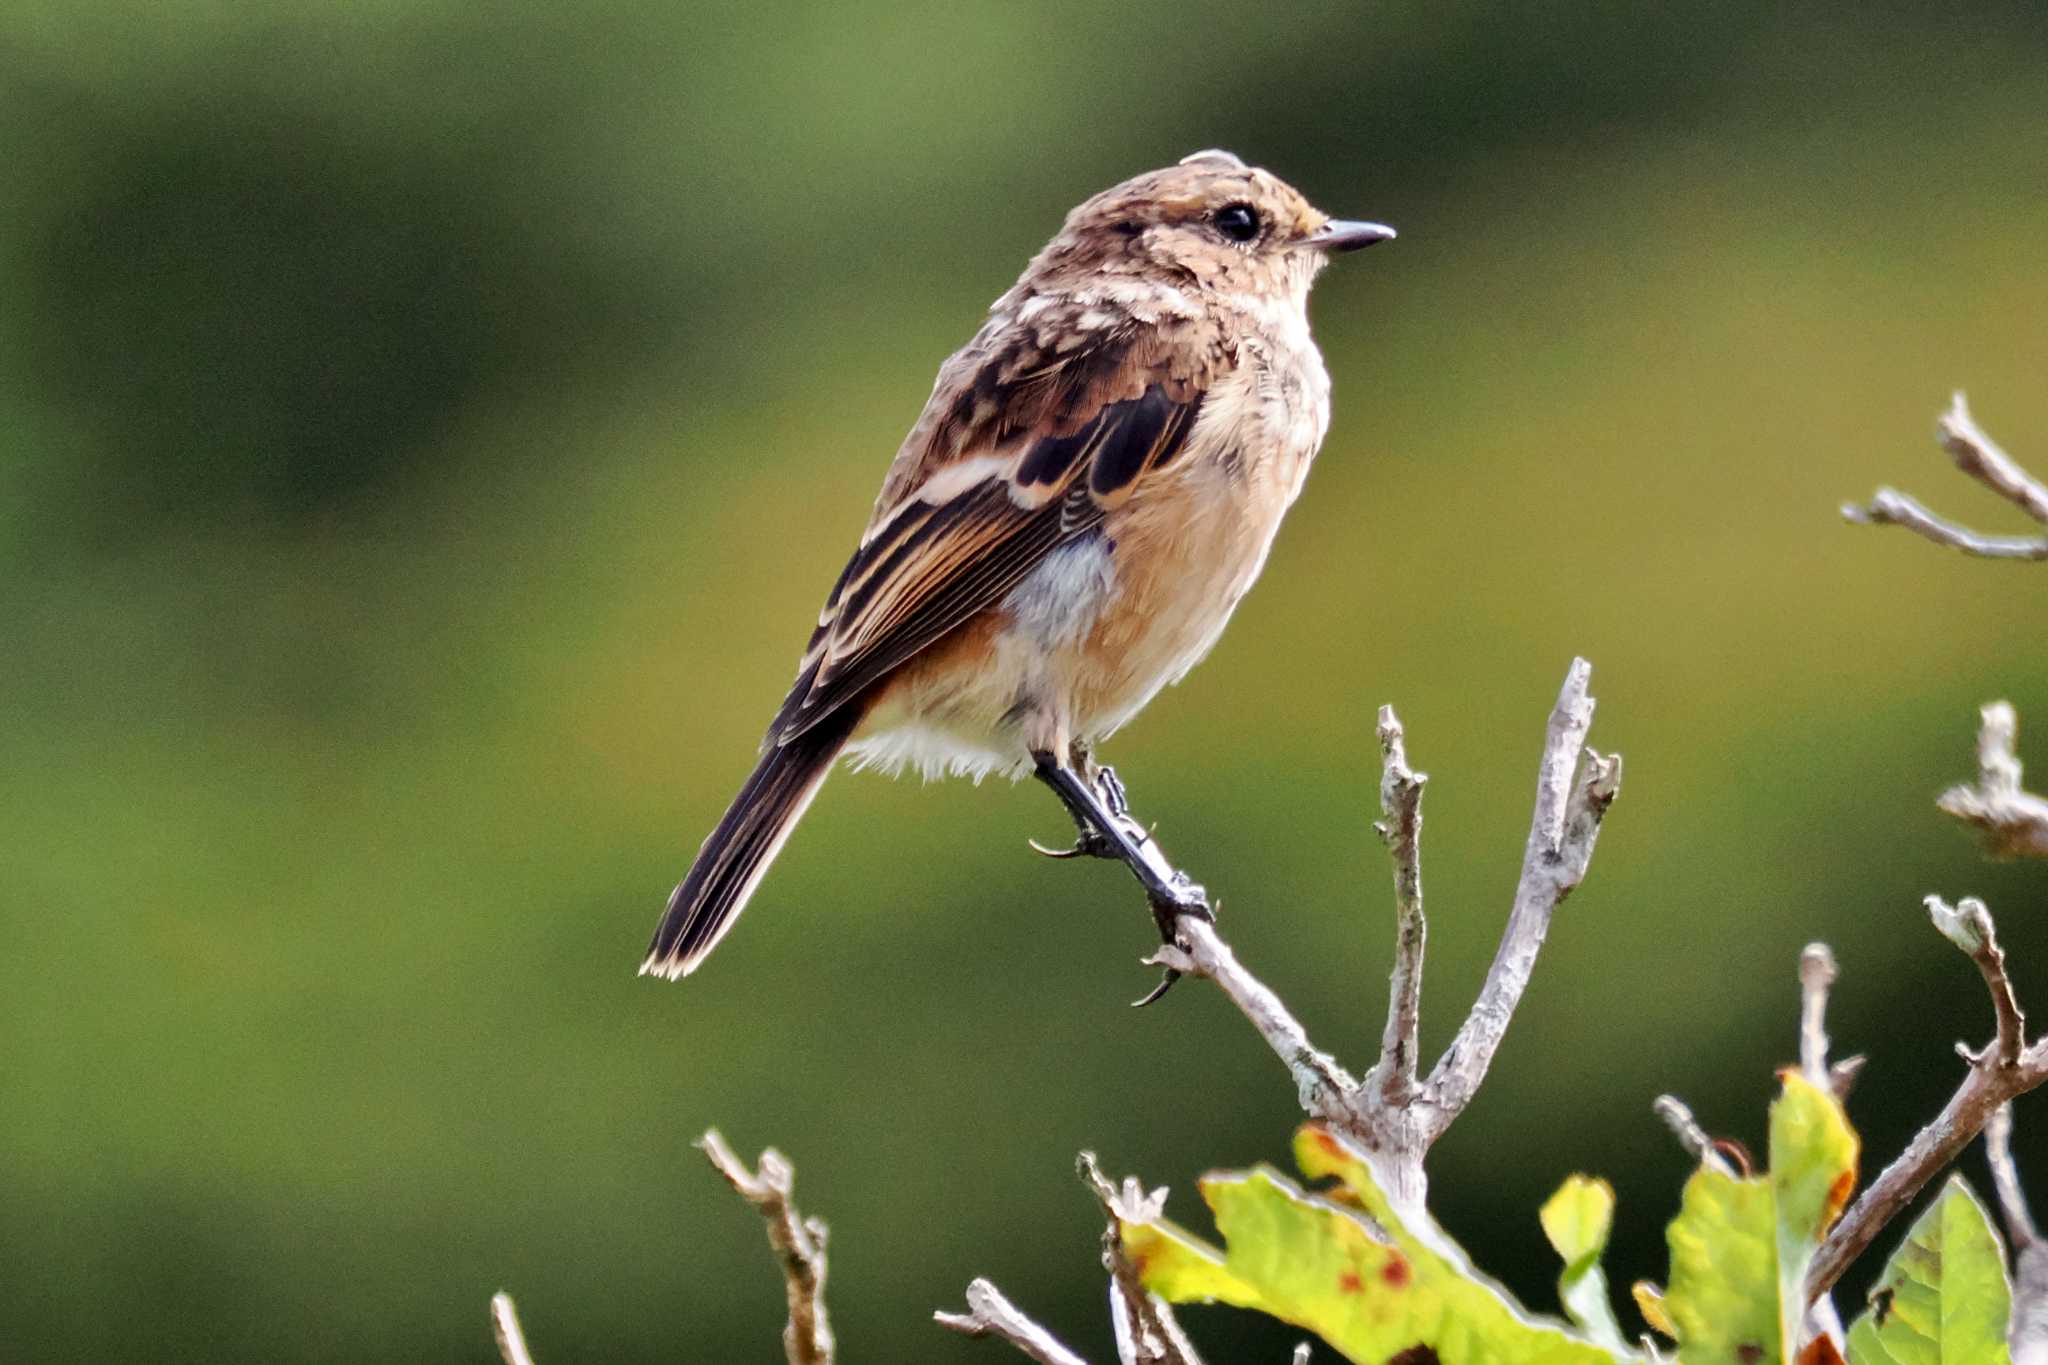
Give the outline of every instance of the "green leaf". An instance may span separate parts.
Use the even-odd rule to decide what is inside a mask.
[[[1804,1290],[1809,1267],[1825,1235],[1840,1216],[1853,1192],[1860,1144],[1837,1097],[1811,1083],[1796,1071],[1782,1072],[1783,1091],[1770,1110],[1770,1178],[1777,1222],[1778,1300],[1784,1359],[1793,1359],[1807,1305]]]
[[[2002,1244],[1974,1193],[1960,1177],[1951,1177],[1936,1203],[1917,1220],[1871,1293],[1871,1308],[1856,1321],[1847,1337],[1851,1365],[2007,1365],[2009,1358],[2006,1335],[2011,1308],[2011,1291]]]
[[[1628,1353],[1627,1341],[1612,1310],[1607,1280],[1599,1262],[1610,1236],[1615,1200],[1614,1190],[1606,1181],[1575,1174],[1567,1179],[1540,1210],[1539,1217],[1546,1236],[1565,1263],[1559,1282],[1559,1296],[1567,1315],[1593,1340],[1613,1352]]]
[[[1768,1180],[1736,1177],[1702,1166],[1689,1178],[1683,1190],[1680,1212],[1667,1229],[1671,1279],[1661,1307],[1679,1344],[1682,1365],[1763,1365],[1783,1359],[1779,1332],[1774,1213]]]
[[[1853,1191],[1859,1143],[1834,1095],[1787,1071],[1770,1116],[1770,1173],[1742,1178],[1701,1166],[1686,1183],[1679,1214],[1666,1231],[1671,1258],[1670,1287],[1659,1300],[1654,1290],[1638,1286],[1637,1297],[1656,1326],[1678,1339],[1682,1365],[1776,1365],[1794,1359],[1804,1310],[1803,1285],[1813,1256]]]
[[[1220,1251],[1166,1222],[1122,1226],[1123,1244],[1149,1290],[1173,1302],[1218,1301],[1264,1312],[1316,1333],[1349,1360],[1377,1365],[1409,1349],[1426,1345],[1444,1365],[1610,1365],[1635,1356],[1601,1349],[1560,1323],[1529,1315],[1495,1284],[1478,1274],[1442,1230],[1424,1218],[1412,1227],[1398,1217],[1359,1155],[1319,1128],[1307,1127],[1296,1138],[1296,1161],[1310,1177],[1334,1176],[1341,1183],[1327,1194],[1310,1193],[1269,1168],[1213,1175],[1199,1184],[1228,1249]]]

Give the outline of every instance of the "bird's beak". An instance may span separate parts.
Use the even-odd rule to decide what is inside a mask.
[[[1353,251],[1383,241],[1392,239],[1397,235],[1394,229],[1379,223],[1331,219],[1315,232],[1302,239],[1304,244],[1331,253]]]

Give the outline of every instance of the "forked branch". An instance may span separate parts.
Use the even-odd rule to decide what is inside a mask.
[[[821,1220],[804,1217],[792,1203],[793,1168],[773,1147],[763,1151],[757,1170],[750,1170],[715,1129],[710,1129],[696,1144],[731,1187],[760,1212],[783,1272],[789,1318],[783,1337],[788,1365],[832,1365],[836,1348],[824,1301],[827,1228]]]
[[[2048,800],[2023,789],[2022,768],[2016,752],[2017,715],[2010,702],[1998,701],[1983,706],[1977,749],[1979,773],[1976,784],[1951,787],[1936,800],[1942,811],[1978,828],[1989,851],[1998,856],[2048,857]]]
[[[1029,1359],[1043,1365],[1088,1365],[1085,1361],[1062,1344],[1045,1329],[1018,1309],[989,1280],[978,1278],[969,1283],[966,1293],[968,1311],[964,1313],[936,1312],[933,1317],[941,1326],[971,1337],[991,1337],[1008,1342]]]
[[[1092,1152],[1080,1153],[1078,1171],[1108,1220],[1102,1240],[1102,1262],[1110,1277],[1110,1301],[1119,1365],[1203,1365],[1180,1327],[1169,1304],[1143,1287],[1137,1266],[1123,1253],[1121,1230],[1124,1223],[1149,1224],[1161,1217],[1167,1190],[1146,1191],[1135,1179],[1126,1179],[1119,1188],[1103,1175]],[[976,1279],[967,1287],[967,1313],[935,1313],[937,1323],[965,1335],[1002,1339],[1040,1365],[1087,1365],[1083,1360],[1010,1302],[987,1279]]]
[[[1380,831],[1393,863],[1396,912],[1396,951],[1380,1057],[1362,1082],[1313,1043],[1277,996],[1244,967],[1210,921],[1188,914],[1173,921],[1175,940],[1151,960],[1174,971],[1210,980],[1222,989],[1288,1067],[1304,1111],[1371,1155],[1389,1193],[1396,1201],[1419,1207],[1424,1194],[1423,1157],[1475,1097],[1527,986],[1556,909],[1587,874],[1601,822],[1621,786],[1621,760],[1584,747],[1596,705],[1589,692],[1590,664],[1574,659],[1551,714],[1539,766],[1534,810],[1520,874],[1502,940],[1477,999],[1444,1055],[1424,1079],[1418,1079],[1416,1043],[1426,931],[1420,870],[1421,795],[1426,778],[1409,767],[1403,728],[1390,707],[1381,709],[1379,733],[1383,757]]]
[[[1937,440],[1962,472],[2021,509],[2034,520],[2048,527],[2048,487],[2009,457],[1972,421],[1963,393],[1955,393],[1951,408],[1937,423]],[[2048,532],[2033,536],[1984,535],[1933,513],[1916,499],[1889,486],[1880,487],[1867,505],[1844,504],[1842,513],[1846,520],[1860,524],[1901,526],[1932,541],[1980,557],[2029,560],[2048,560]]]
[[[1957,1046],[1967,1065],[1963,1080],[1940,1114],[1922,1130],[1850,1207],[1829,1234],[1810,1268],[1806,1287],[1810,1302],[1825,1293],[1885,1226],[1903,1211],[1931,1178],[1950,1165],[2011,1099],[2048,1081],[2048,1041],[2026,1042],[2024,1019],[2008,977],[1990,914],[1981,901],[1967,898],[1953,906],[1932,895],[1926,901],[1930,919],[1943,936],[1972,959],[1986,983],[1995,1019],[1995,1037],[1980,1050]]]

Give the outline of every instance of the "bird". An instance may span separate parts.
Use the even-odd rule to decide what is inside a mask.
[[[838,759],[891,775],[1039,778],[1060,798],[1079,831],[1072,855],[1117,857],[1140,878],[1165,935],[1172,914],[1208,912],[1203,891],[1165,861],[1095,749],[1207,654],[1264,565],[1284,513],[1295,500],[1328,428],[1330,379],[1307,322],[1309,288],[1331,257],[1395,237],[1380,223],[1332,219],[1275,174],[1218,149],[1127,179],[1076,206],[967,343],[941,365],[928,402],[892,461],[863,534],[828,597],[752,772],[672,893],[639,972],[673,980],[695,971],[729,931]]]

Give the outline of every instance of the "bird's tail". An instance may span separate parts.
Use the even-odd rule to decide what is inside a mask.
[[[860,719],[862,707],[847,706],[812,728],[779,744],[772,736],[759,763],[703,846],[682,882],[674,890],[639,972],[675,980],[694,971],[730,928],[821,785]]]

